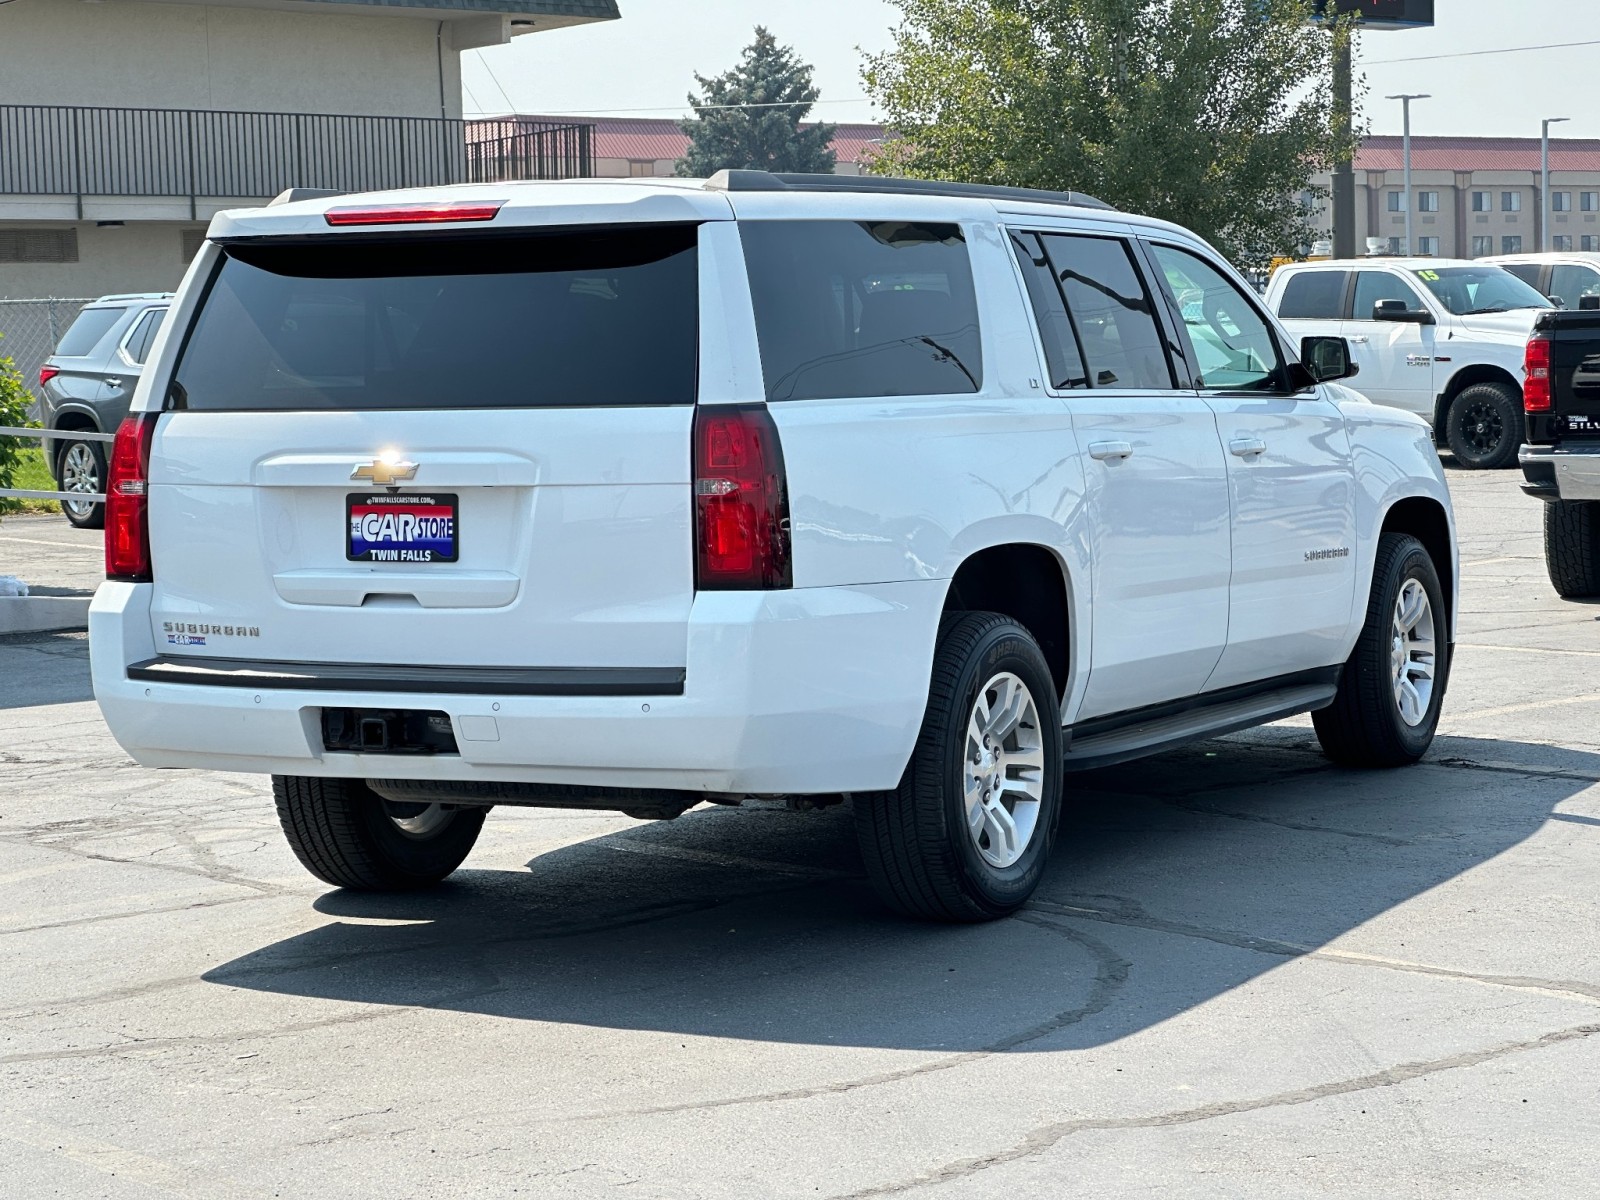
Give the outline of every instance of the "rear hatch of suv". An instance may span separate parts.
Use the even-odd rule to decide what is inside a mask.
[[[491,667],[683,667],[694,586],[689,448],[697,385],[697,225],[684,223],[442,234],[438,229],[226,241],[177,356],[151,454],[149,509],[155,646],[165,654],[291,663]]]

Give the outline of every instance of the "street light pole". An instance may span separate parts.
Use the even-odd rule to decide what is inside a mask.
[[[1568,122],[1570,118],[1549,118],[1542,121],[1541,148],[1541,213],[1540,248],[1542,252],[1548,252],[1551,247],[1550,227],[1553,210],[1553,198],[1550,187],[1549,144],[1549,129],[1552,124]]]
[[[1414,199],[1412,192],[1412,166],[1411,143],[1410,103],[1414,100],[1424,100],[1432,97],[1427,94],[1401,94],[1385,97],[1391,100],[1400,100],[1403,104],[1403,138],[1404,180],[1405,252],[1408,256],[1414,253],[1414,245],[1412,235],[1412,214]]]

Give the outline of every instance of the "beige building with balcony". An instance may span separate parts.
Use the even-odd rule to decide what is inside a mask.
[[[1402,138],[1388,136],[1367,138],[1356,158],[1357,218],[1356,243],[1359,251],[1372,239],[1381,239],[1385,252],[1405,253],[1406,207],[1411,207],[1413,253],[1455,258],[1476,258],[1502,254],[1538,252],[1541,248],[1543,205],[1539,139],[1412,137],[1412,194],[1405,193]],[[1600,252],[1600,140],[1552,139],[1549,226],[1552,249]],[[1331,237],[1331,216],[1325,202],[1318,212],[1318,227]],[[1316,182],[1327,188],[1331,180],[1325,175]]]

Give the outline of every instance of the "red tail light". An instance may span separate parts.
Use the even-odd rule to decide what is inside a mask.
[[[105,527],[106,576],[110,581],[149,582],[152,577],[147,508],[148,490],[148,463],[158,414],[144,413],[127,417],[117,431],[110,459],[106,486]]]
[[[41,387],[60,374],[60,369],[49,366],[40,367],[38,375],[39,383]]]
[[[1546,413],[1552,410],[1552,343],[1549,334],[1535,334],[1527,344],[1525,360],[1524,406],[1527,413]]]
[[[494,220],[505,201],[452,201],[427,204],[409,204],[378,207],[354,206],[335,207],[325,212],[325,221],[332,226],[466,222]]]
[[[765,405],[698,408],[693,435],[696,520],[696,582],[700,590],[773,589],[791,587],[790,537],[785,475],[777,430]]]

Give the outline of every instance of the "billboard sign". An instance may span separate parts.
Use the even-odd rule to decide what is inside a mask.
[[[1330,9],[1340,14],[1360,13],[1362,27],[1366,29],[1394,29],[1425,28],[1434,26],[1434,0],[1317,0],[1318,14],[1324,14]]]

